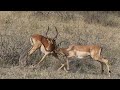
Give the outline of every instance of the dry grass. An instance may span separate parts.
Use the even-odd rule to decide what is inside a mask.
[[[100,64],[97,62],[92,61],[92,59],[88,57],[87,60],[76,60],[70,63],[71,67],[72,70],[68,73],[67,73],[63,71],[57,72],[56,69],[58,68],[59,64],[55,58],[51,57],[51,56],[46,58],[45,62],[41,65],[41,67],[34,70],[35,69],[28,68],[34,63],[40,59],[42,55],[38,54],[41,52],[37,51],[29,58],[23,58],[30,47],[29,37],[33,34],[37,33],[40,34],[45,35],[46,30],[49,25],[51,30],[49,33],[49,37],[53,37],[55,32],[54,27],[55,26],[58,28],[59,32],[57,43],[61,41],[67,41],[66,43],[62,43],[60,47],[66,47],[70,44],[77,43],[84,45],[93,44],[98,44],[102,46],[103,48],[102,55],[108,58],[110,62],[111,66],[112,73],[111,80],[112,78],[116,79],[120,78],[120,55],[119,57],[120,49],[119,51],[120,44],[119,39],[120,41],[120,12],[115,12],[111,11],[107,12],[103,11],[68,11],[60,11],[49,11],[51,12],[45,11],[12,11],[1,11],[0,14],[0,50],[0,78],[27,78],[34,78],[32,79],[40,78],[57,79],[55,78],[66,79],[99,79],[108,79],[106,72],[104,73],[106,74],[101,75],[100,70]],[[18,67],[18,62],[20,58],[24,60],[27,60],[28,67],[26,67],[22,68]]]

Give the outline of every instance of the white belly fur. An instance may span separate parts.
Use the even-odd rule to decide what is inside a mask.
[[[86,56],[90,55],[90,53],[88,52],[84,52],[76,51],[76,55],[78,59],[79,57],[81,59],[85,57]]]
[[[47,52],[46,51],[43,45],[41,47],[41,52],[43,53]]]
[[[46,54],[51,53],[53,52],[50,52],[46,51],[43,45],[41,45],[41,52]]]

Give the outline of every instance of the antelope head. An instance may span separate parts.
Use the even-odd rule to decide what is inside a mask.
[[[58,35],[58,31],[56,27],[55,26],[56,34],[54,38],[48,38],[48,35],[49,27],[48,25],[48,29],[46,33],[46,38],[49,44],[49,50],[45,50],[48,51],[55,50],[57,46],[56,44],[56,40]]]

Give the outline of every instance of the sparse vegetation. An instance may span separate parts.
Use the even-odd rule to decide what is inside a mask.
[[[23,78],[30,79],[28,78],[39,79],[45,78],[50,79],[103,79],[116,79],[120,78],[120,55],[119,57],[120,49],[119,51],[120,43],[120,12],[118,11],[0,11],[0,77],[1,79],[8,78],[17,78],[21,79]],[[27,52],[31,46],[30,45],[29,37],[33,34],[37,33],[40,34],[45,35],[48,26],[50,27],[50,31],[48,35],[48,36],[52,38],[55,30],[54,31],[54,27],[55,25],[58,29],[59,33],[57,40],[57,44],[61,41],[67,41],[64,43],[62,43],[60,47],[66,47],[70,44],[76,43],[77,44],[85,45],[94,44],[98,44],[102,46],[103,47],[102,54],[104,56],[109,60],[111,67],[110,66],[112,73],[110,78],[108,77],[106,72],[102,75],[100,71],[101,71],[101,67],[100,64],[94,61],[89,57],[87,57],[84,59],[80,60],[76,59],[75,61],[71,61],[70,65],[71,69],[71,71],[67,73],[64,71],[56,72],[57,68],[60,66],[58,62],[54,57],[50,56],[48,56],[44,62],[39,67],[35,69],[31,69],[31,65],[37,62],[42,56],[39,51],[39,50],[29,57],[30,58],[25,57]],[[18,66],[19,62],[19,59],[23,60],[27,60],[27,67],[20,67]],[[105,70],[106,71],[106,68],[104,68]]]

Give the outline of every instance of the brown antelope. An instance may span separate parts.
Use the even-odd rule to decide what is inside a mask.
[[[89,56],[89,55],[95,60],[101,63],[102,74],[104,72],[103,68],[103,64],[104,64],[108,67],[107,68],[109,75],[110,76],[111,71],[109,69],[108,60],[102,57],[101,54],[101,50],[102,48],[100,46],[96,45],[85,45],[87,46],[83,45],[71,45],[67,48],[61,48],[57,49],[56,53],[61,54],[65,56],[66,56],[67,60],[66,58],[66,62],[67,63],[63,64],[62,65],[58,70],[59,70],[67,64],[67,70],[69,70],[69,61],[68,63],[69,58],[75,57],[81,59],[85,57],[85,56]]]
[[[36,50],[40,48],[41,52],[45,54],[44,55],[41,60],[40,60],[38,64],[39,64],[44,60],[47,55],[51,54],[58,59],[59,59],[56,53],[55,54],[56,44],[56,39],[58,35],[58,32],[56,27],[55,26],[56,33],[55,37],[52,39],[53,38],[48,38],[47,34],[49,30],[49,26],[48,29],[46,33],[46,37],[43,36],[38,34],[35,34],[30,37],[30,41],[32,46],[28,53],[28,55],[30,55],[36,51]]]

